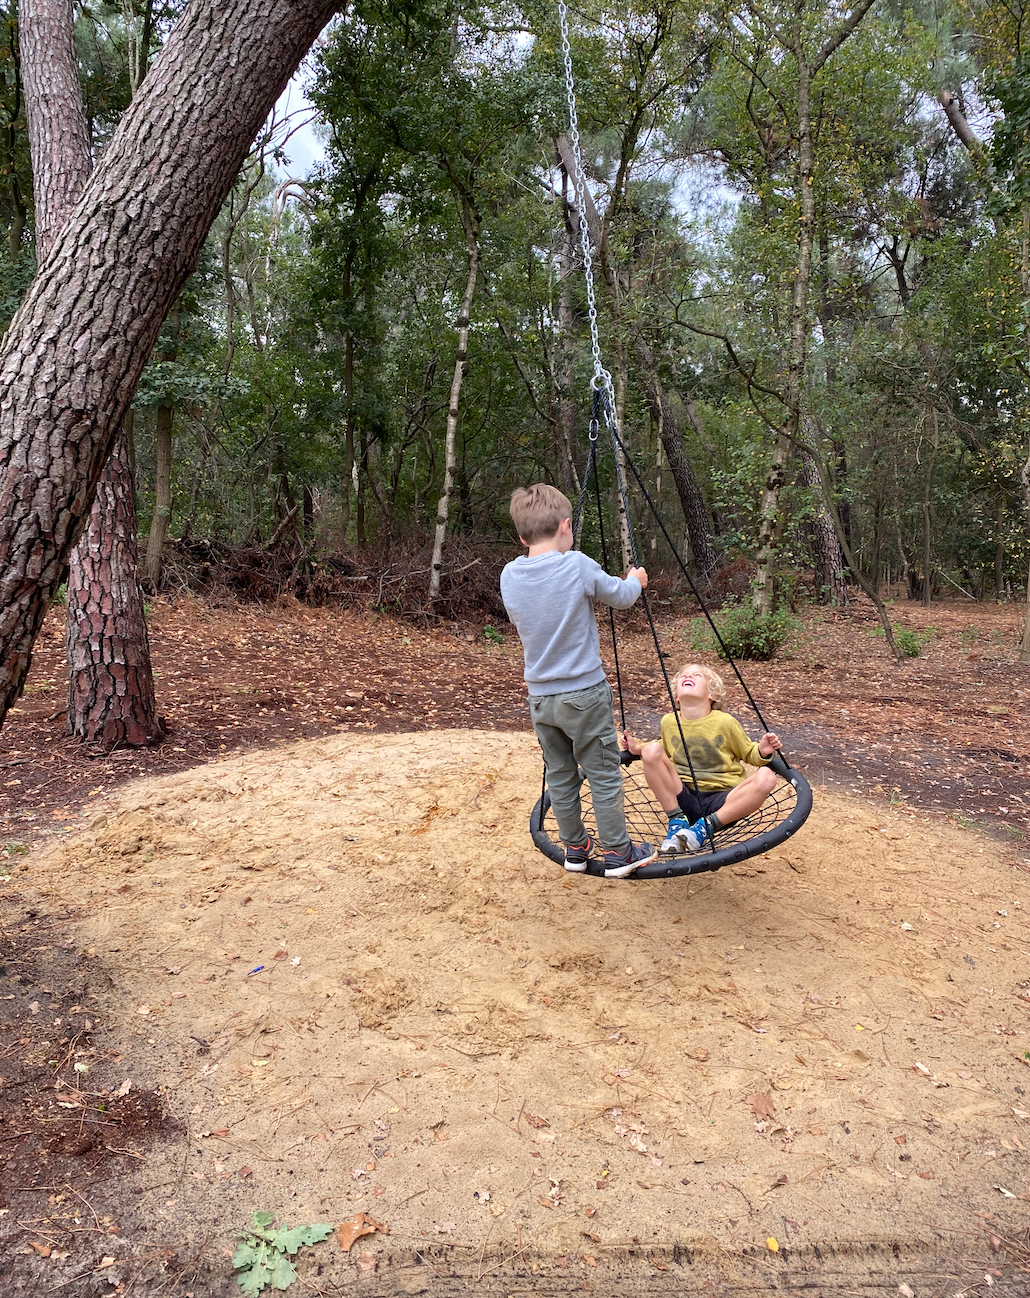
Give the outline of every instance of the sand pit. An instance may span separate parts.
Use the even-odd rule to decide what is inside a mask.
[[[567,875],[534,851],[525,826],[541,775],[532,735],[444,731],[410,735],[319,739],[129,786],[83,832],[49,849],[36,882],[51,904],[86,907],[73,936],[112,977],[111,1008],[122,1015],[120,1074],[165,1089],[167,1105],[188,1133],[150,1151],[144,1198],[152,1245],[164,1233],[210,1238],[208,1266],[232,1274],[223,1251],[257,1208],[297,1221],[337,1221],[363,1210],[391,1227],[344,1254],[332,1243],[318,1253],[326,1274],[342,1285],[363,1251],[378,1265],[378,1284],[416,1293],[415,1262],[478,1281],[558,1270],[568,1290],[633,1257],[658,1289],[702,1258],[729,1284],[771,1283],[794,1260],[850,1254],[857,1272],[900,1276],[906,1256],[927,1276],[960,1275],[955,1259],[1012,1270],[987,1249],[989,1231],[1009,1239],[1025,1226],[1030,1130],[1028,947],[1029,880],[1004,848],[977,834],[819,792],[809,826],[773,855],[693,880],[641,883]]]

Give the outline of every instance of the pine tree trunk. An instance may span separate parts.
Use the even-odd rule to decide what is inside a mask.
[[[458,344],[449,398],[445,440],[444,486],[438,504],[429,583],[428,600],[429,609],[432,613],[441,589],[443,547],[447,529],[451,496],[453,492],[456,436],[461,388],[467,369],[467,355],[471,307],[477,283],[479,258],[478,235],[478,219],[468,203],[461,199],[462,215],[468,255],[468,276],[458,315]]]
[[[146,626],[138,590],[134,487],[127,440],[123,431],[119,454],[110,459],[93,505],[87,530],[70,556],[66,618],[68,686],[67,732],[108,746],[115,742],[153,742],[163,733],[157,716]],[[36,202],[38,253],[43,261],[83,190],[91,170],[90,140],[84,114],[74,44],[71,0],[21,0],[22,59]],[[132,662],[132,668],[115,681],[111,669]]]
[[[119,434],[99,481],[90,523],[73,552],[69,567],[67,647],[69,670],[67,732],[83,740],[100,743],[106,751],[121,745],[140,746],[159,743],[165,732],[157,716],[149,644],[137,567],[136,520],[125,431]]]
[[[338,5],[332,0],[191,0],[119,125],[96,170],[11,323],[0,352],[0,530],[0,722],[22,689],[31,661],[32,646],[88,514],[96,484],[165,317],[195,267],[204,240],[263,120],[312,42]]]

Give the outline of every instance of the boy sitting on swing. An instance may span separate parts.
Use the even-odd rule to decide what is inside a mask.
[[[721,709],[725,691],[723,679],[712,669],[692,662],[677,671],[671,683],[678,713],[666,713],[661,722],[661,740],[644,744],[625,731],[622,746],[642,758],[646,781],[669,818],[667,836],[658,851],[668,854],[700,850],[715,832],[757,811],[776,787],[777,775],[766,764],[783,745],[775,733],[765,733],[757,743],[751,740],[735,718]],[[742,762],[759,768],[746,776]],[[684,739],[689,757],[684,753]]]

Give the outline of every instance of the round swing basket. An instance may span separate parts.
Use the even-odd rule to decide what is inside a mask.
[[[812,808],[812,791],[805,777],[776,756],[768,764],[781,780],[759,811],[715,834],[714,845],[707,843],[698,851],[662,856],[634,872],[629,878],[641,880],[659,879],[710,872],[764,854],[793,835],[804,824]],[[648,842],[657,847],[666,835],[667,817],[634,764],[624,766],[626,821],[632,842]],[[535,846],[556,864],[564,864],[564,851],[546,790],[531,812],[530,829]],[[597,835],[588,788],[583,784],[584,823],[596,843]],[[586,873],[604,878],[604,860],[600,852],[588,861]]]

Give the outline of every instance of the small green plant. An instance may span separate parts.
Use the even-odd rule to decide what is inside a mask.
[[[980,633],[978,629],[972,628],[967,628],[960,631],[959,635],[961,644],[963,649],[968,650],[975,646],[980,637]]]
[[[908,657],[919,657],[922,651],[925,637],[910,629],[902,627],[894,627],[894,639],[899,649]]]
[[[493,626],[488,624],[484,628],[484,637],[491,643],[497,645],[502,645],[506,643],[507,637]]]
[[[53,599],[53,604],[63,607],[67,606],[67,585],[63,584],[58,587]]]
[[[759,614],[748,604],[728,606],[714,618],[722,643],[718,642],[707,622],[700,618],[693,619],[688,636],[692,648],[701,652],[714,653],[721,658],[762,661],[769,660],[799,631],[801,623],[785,606],[770,614]]]
[[[254,1212],[252,1231],[242,1234],[233,1258],[233,1265],[237,1272],[237,1280],[245,1294],[256,1296],[269,1287],[278,1290],[286,1290],[298,1277],[291,1259],[301,1247],[320,1243],[330,1235],[333,1229],[330,1224],[322,1223],[292,1228],[282,1227],[271,1229],[276,1218],[274,1213]]]

